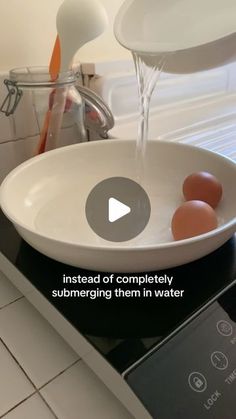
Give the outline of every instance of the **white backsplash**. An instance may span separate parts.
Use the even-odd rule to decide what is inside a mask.
[[[4,142],[8,141],[12,138],[11,135],[10,122],[9,118],[5,117],[5,115],[1,113],[0,114],[0,144]],[[1,105],[6,96],[7,92],[7,90],[4,84],[4,80],[8,77],[8,74],[6,73],[1,72],[0,75],[0,103]]]
[[[236,92],[236,64],[231,64],[222,67],[198,73],[181,75],[162,73],[152,97],[152,107],[155,111],[162,111],[167,109],[170,113],[178,107],[207,99],[212,99],[217,98],[223,95],[228,95]],[[132,62],[125,61],[121,67],[120,62],[95,64],[93,69],[88,68],[94,72],[95,76],[90,79],[89,86],[91,88],[101,95],[113,112],[116,119],[119,123],[128,120],[138,114],[138,92],[136,76]]]
[[[16,112],[14,116],[7,117],[2,113],[0,113],[0,184],[9,172],[17,166],[34,155],[36,149],[40,128],[35,109],[31,102],[23,95]],[[77,134],[75,128],[67,118],[63,127],[62,134],[60,138],[60,145],[62,146],[78,142]],[[0,72],[0,106],[7,95],[7,89],[4,84],[4,80],[8,77],[8,73]],[[13,129],[17,125],[17,130]]]
[[[33,137],[30,137],[13,141],[4,142],[0,144],[0,184],[8,173],[12,170],[17,166],[26,160],[32,157],[36,146],[38,137],[37,136]]]
[[[0,113],[0,184],[5,176],[14,168],[22,162],[27,159],[32,155],[36,142],[36,136],[30,138],[18,139],[13,140],[13,135],[11,127],[11,119],[7,117],[2,113]],[[8,73],[0,73],[0,103],[1,105],[6,96],[7,90],[4,84],[4,80],[8,77]]]
[[[158,116],[160,121],[151,121],[150,128],[151,136],[157,138],[157,134],[165,135],[172,123],[171,131],[186,128],[186,118],[190,127],[199,122],[200,118],[203,124],[206,118],[218,121],[219,117],[226,115],[230,124],[235,118],[236,76],[235,63],[224,67],[206,72],[189,75],[175,75],[163,74],[159,86],[154,93],[152,107],[154,114]],[[115,117],[116,125],[111,135],[119,138],[126,137],[129,124],[133,126],[134,120],[137,119],[138,110],[137,84],[133,64],[131,60],[126,61],[108,62],[92,64],[82,64],[85,75],[84,80],[88,77],[89,87],[98,92],[110,107]],[[17,110],[18,128],[18,138],[15,138],[11,125],[11,119],[0,113],[0,183],[12,169],[27,159],[33,156],[36,147],[39,128],[39,121],[31,103],[26,103],[23,97]],[[63,132],[62,145],[74,143],[78,141],[73,127],[65,126]],[[6,96],[7,90],[4,84],[4,79],[9,77],[7,73],[0,73],[0,105]],[[134,125],[134,135],[137,132]]]

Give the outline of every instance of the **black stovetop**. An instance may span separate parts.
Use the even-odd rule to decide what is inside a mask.
[[[95,300],[72,298],[64,298],[56,299],[52,297],[52,290],[61,288],[63,274],[70,276],[85,275],[96,275],[97,273],[79,269],[55,261],[39,253],[22,240],[12,225],[0,211],[0,250],[7,258],[50,302],[76,328],[87,337],[95,347],[106,355],[117,369],[122,370],[133,362],[154,344],[160,341],[162,337],[168,334],[221,290],[232,282],[236,276],[236,241],[235,236],[222,247],[210,255],[190,264],[156,273],[154,274],[174,276],[176,288],[185,290],[184,299],[139,299],[134,301],[123,299],[115,300]],[[78,284],[70,286],[76,289]],[[108,275],[104,273],[100,275]]]

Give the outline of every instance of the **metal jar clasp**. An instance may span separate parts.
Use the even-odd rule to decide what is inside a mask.
[[[4,83],[8,91],[7,95],[2,104],[0,108],[0,112],[5,114],[7,116],[13,115],[23,94],[23,91],[19,89],[15,82],[12,81],[5,78]]]

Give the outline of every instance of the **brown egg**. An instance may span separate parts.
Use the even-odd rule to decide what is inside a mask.
[[[214,209],[219,203],[222,197],[222,185],[215,176],[207,172],[197,172],[188,176],[185,180],[183,184],[183,195],[187,201],[194,200],[200,200],[205,202],[209,204]]]
[[[215,211],[206,203],[202,201],[194,200],[186,202],[177,209],[173,216],[172,221],[171,227],[173,236],[175,240],[181,240],[189,238],[203,234],[208,232],[218,227],[217,217]]]

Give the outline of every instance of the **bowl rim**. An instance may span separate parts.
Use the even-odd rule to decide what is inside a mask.
[[[0,187],[0,207],[5,216],[16,226],[20,229],[24,229],[29,233],[37,237],[59,244],[83,249],[100,251],[121,252],[128,252],[160,250],[176,248],[197,243],[209,239],[213,238],[221,233],[223,233],[235,226],[235,233],[236,231],[236,216],[226,223],[209,232],[196,236],[187,239],[156,244],[153,244],[122,246],[122,242],[117,242],[120,244],[110,246],[108,241],[101,238],[104,242],[97,245],[82,244],[71,241],[66,241],[54,238],[47,235],[39,233],[24,223],[20,222],[8,208],[6,203],[3,203],[5,191],[8,184],[17,175],[20,170],[24,170],[35,163],[35,161],[45,160],[49,155],[63,154],[63,152],[79,148],[93,146],[92,144],[106,147],[115,143],[123,146],[131,143],[135,144],[137,140],[127,139],[129,140],[119,139],[111,139],[103,141],[88,143],[78,143],[46,152],[25,161],[10,172],[3,181]],[[236,163],[228,157],[212,151],[199,147],[190,144],[186,144],[172,141],[159,140],[151,139],[148,143],[154,143],[165,147],[165,145],[187,149],[197,150],[206,155],[213,155],[220,160],[224,160],[236,170]]]
[[[188,52],[194,50],[195,53],[197,49],[205,48],[214,47],[216,43],[223,42],[227,41],[229,37],[234,37],[236,34],[235,30],[231,28],[214,37],[208,35],[207,40],[199,42],[195,41],[191,41],[190,37],[181,42],[177,43],[175,41],[159,42],[161,41],[153,42],[148,42],[148,44],[144,41],[138,42],[133,41],[128,43],[123,34],[122,27],[123,20],[134,0],[126,0],[120,7],[115,18],[114,22],[113,31],[114,35],[117,40],[124,48],[138,52],[142,54],[153,54],[153,55],[177,53],[184,52]],[[156,21],[158,26],[158,18]],[[142,46],[145,44],[145,47]],[[155,44],[155,48],[153,47]]]

